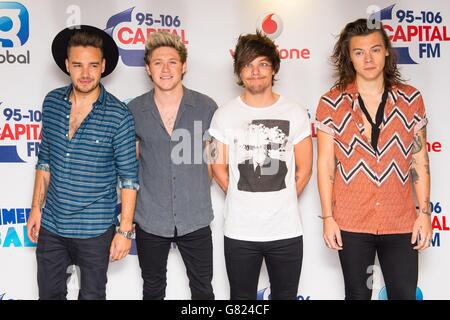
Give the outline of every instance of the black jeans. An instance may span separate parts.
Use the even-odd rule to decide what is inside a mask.
[[[295,300],[297,297],[299,280],[302,266],[303,248],[303,243],[302,236],[293,238],[273,241],[262,242],[258,242],[237,240],[225,237],[224,242],[226,267],[230,286],[230,300],[256,300],[257,296],[257,289],[259,277],[263,259],[265,260],[269,278],[271,291],[271,299],[276,300]]]
[[[173,241],[177,244],[186,268],[191,294],[192,300],[214,300],[213,289],[211,283],[213,275],[213,251],[211,231],[209,226],[200,229],[191,233],[182,236],[166,237],[161,237],[145,232],[136,224],[136,241],[138,256],[143,282],[143,300],[164,300],[167,281],[166,275],[167,271],[167,263],[170,246]]]
[[[67,281],[70,275],[68,268],[72,265],[79,266],[79,271],[80,289],[78,297],[79,300],[102,300],[106,299],[106,294],[107,272],[109,262],[110,246],[114,233],[114,226],[112,226],[101,236],[85,239],[67,238],[56,235],[41,227],[36,251],[37,263],[37,276],[39,291],[39,299],[44,300],[65,300],[67,295]]]
[[[345,300],[370,300],[372,295],[372,290],[370,278],[372,274],[371,266],[375,264],[375,254],[377,253],[386,286],[388,299],[395,300],[415,300],[418,277],[418,252],[412,248],[416,245],[410,243],[412,233],[402,234],[378,235],[341,231],[343,246],[343,250],[339,251],[339,255],[344,277],[345,289]]]

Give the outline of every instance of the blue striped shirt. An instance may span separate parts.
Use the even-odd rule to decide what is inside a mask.
[[[100,83],[101,92],[98,99],[93,105],[92,110],[84,120],[72,138],[68,138],[71,104],[69,98],[72,89],[71,85],[51,91],[46,97],[43,104],[42,137],[36,168],[50,172],[50,181],[45,205],[42,211],[42,226],[48,230],[61,236],[71,238],[88,238],[101,235],[113,224],[117,222],[115,207],[117,200],[117,188],[138,189],[138,165],[136,157],[135,130],[133,118],[126,105],[105,90]]]

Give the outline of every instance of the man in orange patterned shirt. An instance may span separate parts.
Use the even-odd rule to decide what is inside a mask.
[[[430,246],[432,233],[429,203],[430,186],[429,163],[426,147],[426,127],[427,121],[422,96],[418,90],[404,83],[398,70],[389,39],[380,22],[362,19],[346,24],[335,46],[332,58],[338,74],[338,79],[334,87],[321,97],[316,114],[316,124],[318,131],[318,180],[321,203],[325,245],[332,249],[338,250],[344,278],[346,300],[369,299],[373,293],[367,279],[377,253],[385,282],[389,299],[414,299],[418,280],[418,252]],[[419,213],[414,202],[413,188],[419,205]]]

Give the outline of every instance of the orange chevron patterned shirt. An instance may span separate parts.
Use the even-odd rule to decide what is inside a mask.
[[[427,122],[423,100],[419,91],[412,86],[401,84],[389,90],[378,142],[378,154],[374,149],[364,134],[364,127],[361,109],[358,102],[358,92],[356,84],[352,83],[342,92],[334,88],[321,97],[316,114],[316,128],[334,137],[334,150],[337,161],[335,181],[333,191],[333,216],[342,231],[376,234],[396,234],[412,232],[413,226],[417,216],[409,172],[412,160],[413,137],[415,133],[425,126]]]

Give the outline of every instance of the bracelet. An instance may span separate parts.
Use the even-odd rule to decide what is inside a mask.
[[[323,216],[319,216],[321,215],[317,216],[323,220],[327,219],[328,218],[332,218],[333,216],[334,215]]]
[[[432,215],[431,212],[425,211],[427,212],[421,211],[419,212],[428,216],[431,216]]]

